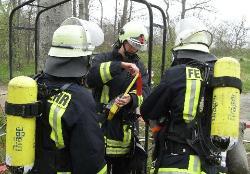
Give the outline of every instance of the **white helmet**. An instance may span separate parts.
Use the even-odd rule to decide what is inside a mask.
[[[176,39],[174,51],[181,50],[195,50],[203,52],[209,53],[209,47],[211,46],[212,42],[212,34],[210,33],[202,22],[195,18],[185,18],[187,19],[182,19],[176,27],[176,34],[177,38]]]
[[[124,25],[122,29],[119,34],[119,40],[122,44],[124,41],[128,41],[128,43],[138,50],[142,51],[146,50],[147,46],[148,34],[146,27],[144,25],[137,22],[135,22],[131,21]]]
[[[102,30],[96,23],[89,21],[84,20],[74,17],[69,17],[71,18],[67,18],[61,25],[61,26],[66,25],[76,25],[83,26],[85,30],[88,42],[91,43],[91,46],[96,47],[96,46],[100,46],[104,41],[104,34]]]
[[[83,26],[71,25],[67,25],[59,27],[55,32],[54,32],[52,41],[52,45],[48,54],[49,56],[58,57],[78,57],[90,55],[92,54],[93,48],[87,38],[88,33],[85,30]]]

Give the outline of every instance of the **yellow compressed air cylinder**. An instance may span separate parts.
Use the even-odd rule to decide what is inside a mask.
[[[229,139],[234,142],[238,140],[239,130],[239,124],[240,102],[240,90],[234,87],[220,87],[215,87],[213,91],[212,115],[211,128],[211,137],[219,137],[223,139]],[[235,58],[225,57],[220,59],[215,63],[214,70],[214,77],[234,77],[240,79],[240,64]]]
[[[35,116],[30,118],[24,118],[20,116],[7,115],[6,141],[6,164],[13,169],[14,167],[22,168],[22,173],[26,173],[32,168],[34,164],[35,154],[35,134],[36,120]],[[8,91],[7,102],[11,104],[26,104],[35,103],[37,100],[37,85],[36,81],[29,77],[23,76],[13,78],[8,85]]]

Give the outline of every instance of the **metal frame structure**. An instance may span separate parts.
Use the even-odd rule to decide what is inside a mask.
[[[162,15],[163,23],[163,36],[162,51],[162,58],[161,73],[161,79],[162,77],[165,69],[166,55],[166,42],[167,30],[166,17],[165,13],[162,8],[154,4],[150,3],[151,7],[155,8],[160,11],[161,15]]]
[[[149,13],[149,34],[148,51],[148,72],[149,76],[148,83],[149,87],[151,87],[151,83],[152,65],[152,58],[153,40],[153,14],[151,6],[146,0],[130,0],[132,1],[144,4],[146,5]],[[148,151],[148,142],[149,126],[147,123],[145,126],[145,142],[144,147],[147,154]],[[144,168],[146,174],[147,172],[147,161],[146,159],[145,170]]]
[[[64,0],[60,2],[50,6],[44,7],[46,6],[43,6],[31,4],[37,0],[29,0],[25,2],[16,7],[11,11],[9,19],[9,78],[12,79],[13,75],[13,37],[14,39],[13,34],[14,30],[12,29],[23,30],[30,30],[35,32],[35,73],[37,73],[38,58],[39,54],[38,37],[38,31],[39,19],[41,15],[42,14],[47,11],[51,9],[71,1],[72,0]],[[14,27],[13,24],[14,16],[17,11],[24,7],[25,6],[34,6],[42,8],[44,8],[40,11],[39,11],[36,17],[35,23],[35,27],[33,28],[29,28],[17,26]]]
[[[39,32],[38,34],[39,22],[40,16],[45,12],[51,9],[71,1],[72,0],[64,0],[60,2],[53,5],[47,7],[33,4],[31,4],[37,0],[27,0],[29,1],[25,2],[18,6],[14,8],[11,12],[9,20],[9,64],[10,80],[13,76],[13,29],[24,30],[30,30],[35,32],[35,73],[37,73],[38,64],[39,48]],[[166,48],[166,17],[164,12],[159,6],[152,4],[149,3],[145,0],[130,0],[132,1],[146,5],[149,13],[149,31],[148,52],[148,75],[149,73],[148,85],[151,87],[152,62],[153,38],[153,16],[152,7],[157,9],[161,12],[163,20],[163,36],[162,55],[161,76],[162,77],[164,70],[165,66]],[[19,26],[13,26],[13,21],[15,13],[15,12],[28,5],[30,6],[34,6],[42,8],[42,10],[37,13],[35,21],[35,27],[33,28],[27,28]],[[148,139],[149,127],[147,124],[145,127],[145,149],[147,153],[148,151]],[[147,163],[145,166],[145,172],[147,172]]]

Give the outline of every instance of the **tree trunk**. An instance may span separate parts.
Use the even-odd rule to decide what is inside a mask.
[[[101,8],[101,13],[100,26],[102,29],[103,25],[103,5],[102,0],[99,0]]]
[[[180,5],[182,5],[181,18],[182,19],[186,18],[185,17],[186,9],[186,0],[182,0],[182,4]]]
[[[121,27],[123,27],[127,22],[127,16],[128,10],[127,12],[128,4],[128,0],[124,0],[123,13],[121,20]]]
[[[39,70],[43,69],[45,61],[47,57],[52,41],[52,37],[54,32],[60,25],[65,19],[72,16],[72,8],[71,2],[67,3],[52,9],[46,12],[41,16],[39,34],[40,32],[40,39],[39,48],[40,52],[38,60],[38,70]],[[49,6],[59,2],[61,2],[61,0],[52,0],[54,1],[48,0],[40,0],[40,5],[47,6]]]
[[[128,22],[132,21],[131,20],[132,13],[133,7],[133,2],[131,0],[130,4],[130,8],[129,13]]]
[[[76,9],[77,3],[76,5],[76,0],[73,0],[73,16],[76,17],[77,16]]]
[[[116,0],[115,8],[115,12],[114,25],[114,36],[113,34],[114,38],[113,40],[115,41],[116,37],[117,30],[116,25],[117,27],[117,23],[118,9],[118,0]]]
[[[30,62],[30,60],[32,56],[31,44],[32,40],[31,41],[32,37],[31,38],[32,34],[31,32],[28,32],[27,40],[26,51],[26,55],[28,65]],[[31,27],[31,23],[33,10],[33,7],[31,7],[29,12],[28,13],[28,27]]]
[[[89,20],[89,9],[88,8],[89,4],[89,0],[79,0],[79,18],[86,20]]]

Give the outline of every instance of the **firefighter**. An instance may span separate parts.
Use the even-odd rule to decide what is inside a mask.
[[[44,72],[37,77],[37,81],[39,88],[39,99],[43,101],[43,111],[42,116],[37,119],[36,144],[36,153],[35,166],[32,173],[43,174],[71,174],[78,174],[82,173],[95,174],[102,174],[106,173],[107,169],[106,163],[104,158],[105,150],[103,134],[97,121],[96,107],[95,102],[91,94],[85,85],[85,79],[89,64],[89,57],[92,53],[94,47],[88,39],[89,35],[86,25],[64,25],[59,27],[53,34],[52,45],[49,51],[45,66]]]
[[[214,64],[217,60],[215,56],[209,53],[209,48],[212,43],[212,35],[200,21],[194,18],[180,20],[180,26],[176,28],[177,37],[176,42],[172,52],[173,56],[173,61],[171,66],[166,72],[160,84],[143,103],[141,107],[141,113],[145,121],[154,120],[158,120],[161,124],[152,129],[159,133],[155,134],[157,138],[156,145],[157,148],[154,154],[156,159],[154,169],[154,173],[162,174],[173,173],[193,173],[198,174],[203,173],[212,174],[223,173],[227,171],[226,167],[222,165],[220,153],[210,154],[210,149],[205,149],[209,143],[204,144],[205,136],[200,130],[206,133],[210,130],[204,122],[205,117],[196,116],[202,112],[211,114],[210,107],[208,102],[212,95],[211,89],[203,87],[205,79],[211,76]]]
[[[102,124],[106,146],[106,158],[108,166],[108,171],[114,174],[125,174],[130,173],[131,170],[137,170],[137,173],[140,173],[142,169],[143,160],[145,160],[145,152],[138,142],[138,140],[135,136],[134,130],[137,119],[136,108],[140,106],[143,100],[149,93],[149,87],[147,86],[148,80],[148,75],[143,63],[139,59],[137,52],[145,50],[148,36],[146,28],[141,24],[134,22],[130,22],[125,24],[119,34],[119,38],[111,52],[99,54],[92,61],[92,66],[87,76],[87,83],[89,87],[93,89],[93,95],[98,105],[98,111],[103,115],[105,120]],[[126,89],[130,86],[132,81],[139,72],[141,79],[142,93],[138,93],[138,87],[136,91],[136,85],[133,86],[127,95],[123,95]],[[110,112],[110,105],[114,104],[118,106],[119,110],[113,117],[112,119],[107,119]]]

